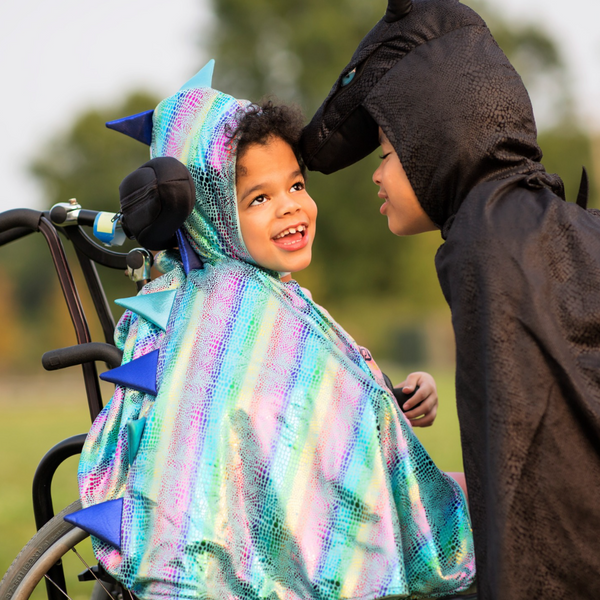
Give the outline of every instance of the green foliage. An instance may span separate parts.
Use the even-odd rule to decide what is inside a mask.
[[[306,0],[294,3],[283,0],[260,0],[253,2],[242,0],[216,0],[213,5],[217,23],[209,49],[217,59],[215,74],[215,86],[237,97],[245,97],[255,101],[265,94],[274,94],[284,102],[296,101],[310,114],[318,107],[340,72],[350,59],[358,43],[371,27],[382,17],[384,4],[359,0]]]
[[[88,111],[77,118],[71,128],[44,144],[32,162],[31,173],[42,185],[46,197],[45,208],[49,209],[54,204],[76,197],[84,208],[114,212],[119,210],[118,186],[126,175],[149,159],[149,152],[147,146],[105,127],[104,122],[153,108],[159,100],[145,93],[135,93],[118,105]],[[6,371],[16,368],[30,368],[38,363],[42,353],[54,347],[75,343],[75,339],[46,244],[41,235],[31,235],[24,239],[14,242],[0,253],[0,270],[11,282],[11,286],[3,286],[2,293],[8,297],[2,303],[10,307],[12,319],[17,330],[11,337],[20,342],[11,348],[0,344],[0,369]],[[99,267],[109,299],[134,293],[131,282],[121,273]],[[88,299],[83,292],[83,301],[90,306]],[[115,306],[115,318],[122,312]],[[77,264],[74,254],[70,254],[73,264]]]
[[[371,178],[378,161],[374,155],[349,168],[329,176],[311,172],[308,187],[319,207],[318,229],[312,266],[297,278],[354,334],[380,357],[394,359],[398,332],[409,327],[422,328],[447,312],[432,262],[441,239],[438,233],[398,239],[388,232],[386,220],[378,211],[380,202]],[[309,0],[294,4],[281,0],[214,0],[215,24],[209,50],[217,59],[214,87],[255,101],[272,92],[283,102],[297,101],[309,116],[319,106],[365,33],[382,17],[386,2],[365,2],[361,0]],[[105,121],[155,107],[157,100],[140,92],[119,105],[95,109],[79,116],[70,128],[46,144],[32,163],[32,173],[46,190],[47,206],[76,196],[85,207],[118,211],[118,186],[123,177],[148,159],[148,148],[134,140],[104,128]],[[516,65],[535,99],[552,98],[546,107],[557,125],[544,130],[540,138],[546,168],[564,177],[568,199],[575,200],[582,164],[591,165],[588,137],[574,128],[564,66],[552,40],[537,28],[505,22],[485,4],[472,0],[473,8],[483,14],[504,51]],[[36,353],[48,349],[53,323],[42,318],[60,299],[53,284],[54,276],[42,240],[19,241],[19,252],[8,264],[0,252],[0,267],[15,281],[13,301],[7,303],[24,330],[20,336]],[[130,283],[119,273],[105,272],[109,298],[131,294]],[[9,357],[14,363],[18,358],[17,351]],[[68,318],[60,317],[68,330]]]
[[[582,167],[586,167],[591,181],[589,207],[598,207],[599,203],[597,183],[594,177],[592,153],[589,137],[575,127],[564,126],[556,129],[543,131],[540,135],[538,140],[544,154],[542,162],[549,173],[558,173],[564,181],[567,201],[575,202],[579,189],[582,173]]]
[[[125,176],[150,158],[148,147],[128,137],[106,128],[105,122],[154,108],[159,103],[157,99],[141,91],[132,95],[119,105],[88,111],[77,118],[71,128],[45,144],[32,163],[31,170],[34,177],[42,184],[49,206],[76,197],[84,208],[117,212],[119,208],[118,186]]]

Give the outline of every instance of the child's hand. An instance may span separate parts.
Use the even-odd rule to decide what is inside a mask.
[[[413,426],[422,427],[427,427],[432,425],[436,417],[438,405],[438,398],[436,386],[434,378],[429,374],[425,372],[416,372],[410,374],[404,382],[396,387],[401,389],[403,393],[408,394],[413,392],[418,385],[419,388],[412,398],[406,401],[402,407],[405,414]]]

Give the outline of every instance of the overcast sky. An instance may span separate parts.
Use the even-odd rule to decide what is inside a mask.
[[[0,144],[1,210],[22,206],[41,207],[41,193],[26,174],[26,164],[38,145],[69,125],[78,114],[91,106],[121,101],[133,89],[143,88],[155,90],[162,98],[172,94],[201,67],[203,58],[197,40],[202,25],[210,22],[206,0],[105,0],[98,2],[83,0],[0,0],[0,52],[1,76],[0,112],[2,139]]]
[[[600,0],[572,0],[565,2],[558,0],[488,0],[498,12],[514,19],[538,24],[547,31],[558,46],[571,74],[576,105],[583,124],[600,134]]]
[[[210,26],[209,0],[106,0],[92,3],[85,0],[1,0],[0,5],[0,45],[1,85],[0,106],[2,141],[0,145],[1,210],[20,206],[41,207],[41,194],[27,175],[26,166],[36,147],[70,124],[76,115],[88,107],[122,99],[133,89],[145,87],[165,97],[176,90],[210,58],[201,54],[197,36]],[[557,42],[571,70],[578,111],[590,129],[600,132],[600,0],[571,0],[568,4],[558,0],[489,0],[501,12],[513,18],[531,22],[536,21],[546,29]]]

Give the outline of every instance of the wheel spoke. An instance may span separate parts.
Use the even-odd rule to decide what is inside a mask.
[[[68,594],[56,583],[46,574],[43,576],[54,585],[68,600],[72,600]]]
[[[102,587],[111,599],[111,600],[115,600],[115,599],[105,586],[102,581],[98,578],[94,572],[81,555],[77,550],[76,547],[73,547],[72,550],[78,557],[88,570]]]

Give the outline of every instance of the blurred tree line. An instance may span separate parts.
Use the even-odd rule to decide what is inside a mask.
[[[297,278],[362,342],[383,358],[408,363],[427,359],[452,360],[452,341],[449,324],[449,313],[439,289],[432,258],[442,241],[439,232],[398,239],[388,232],[385,218],[378,213],[379,201],[371,177],[379,161],[374,154],[360,163],[330,176],[310,173],[308,187],[320,209],[313,265]],[[299,104],[309,119],[320,104],[364,35],[382,17],[386,1],[342,0],[305,0],[299,4],[283,0],[213,0],[214,28],[202,49],[217,59],[213,86],[233,95],[256,101],[271,94],[282,102]],[[31,163],[31,173],[44,188],[48,207],[75,196],[86,208],[117,212],[119,181],[149,158],[147,146],[105,129],[104,122],[155,107],[159,99],[141,91],[115,105],[93,109],[77,117],[70,128],[48,141]],[[583,165],[592,166],[590,140],[576,125],[565,67],[551,38],[534,26],[509,23],[480,0],[467,0],[487,21],[498,42],[521,73],[544,125],[539,138],[547,170],[562,174],[570,201],[575,199]],[[4,368],[26,368],[47,349],[75,342],[43,240],[18,241],[19,252],[0,253],[0,275],[4,282],[0,304],[7,325],[0,342],[0,355]],[[102,271],[109,299],[133,294],[130,282],[121,274]]]

